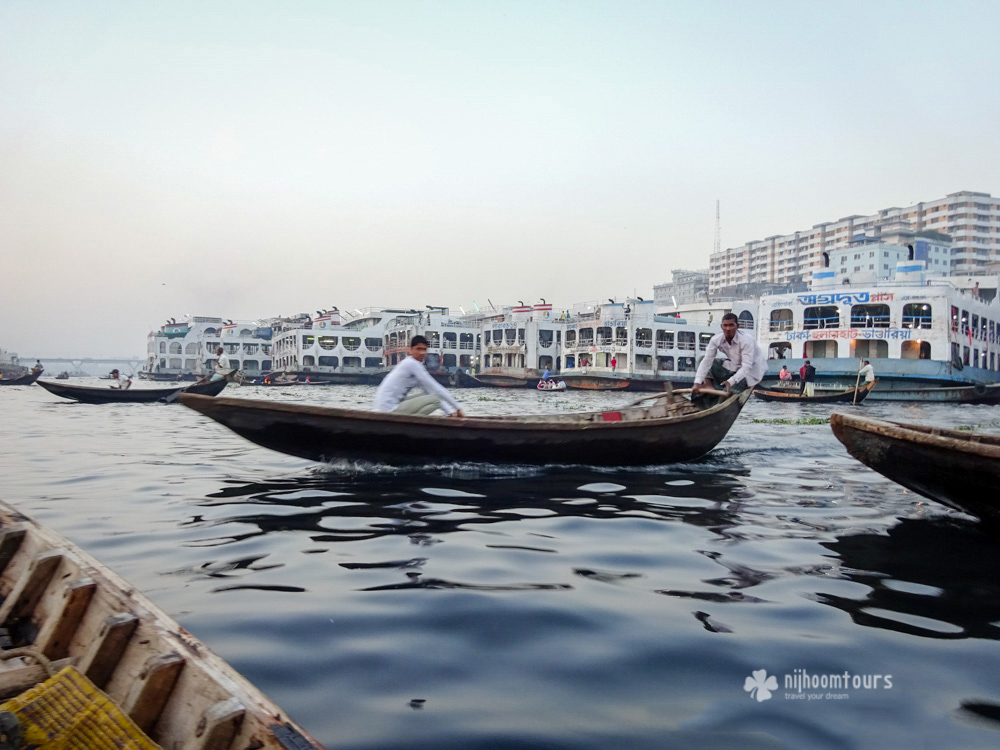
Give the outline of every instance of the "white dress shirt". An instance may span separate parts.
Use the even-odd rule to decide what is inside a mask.
[[[708,344],[705,356],[698,368],[694,382],[702,385],[715,360],[720,354],[727,359],[727,368],[736,373],[727,381],[731,386],[745,379],[748,387],[754,386],[760,382],[766,372],[767,362],[754,337],[738,328],[731,342],[726,341],[725,333],[721,332],[713,336]]]
[[[228,357],[224,354],[219,355],[215,364],[215,370],[216,374],[225,375],[231,370],[230,363]]]
[[[860,374],[863,375],[866,383],[874,381],[875,379],[873,368],[869,363],[860,369]]]
[[[419,387],[429,395],[436,395],[441,399],[444,410],[450,414],[460,410],[460,406],[444,388],[432,378],[424,365],[411,356],[407,356],[403,361],[397,364],[383,380],[377,390],[373,407],[375,412],[391,412],[395,410],[413,387]]]

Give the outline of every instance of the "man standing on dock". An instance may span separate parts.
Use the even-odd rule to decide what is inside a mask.
[[[374,411],[417,416],[428,416],[439,408],[444,409],[450,416],[465,417],[458,404],[448,392],[432,378],[423,363],[427,355],[428,341],[423,336],[417,335],[411,340],[408,357],[399,362],[382,381],[375,394]],[[407,394],[414,387],[420,387],[426,395],[406,398]]]
[[[692,392],[697,395],[702,389],[707,379],[712,383],[712,387],[723,387],[727,393],[742,391],[759,383],[766,371],[767,364],[763,353],[752,335],[739,329],[737,315],[728,312],[721,321],[722,332],[712,337],[707,347],[705,356],[700,362],[695,378]]]

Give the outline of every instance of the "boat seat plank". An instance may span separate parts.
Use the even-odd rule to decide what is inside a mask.
[[[51,660],[65,658],[68,654],[70,643],[79,626],[92,600],[97,588],[96,582],[90,576],[68,582],[64,591],[61,611],[56,615],[47,619],[36,640],[36,647]]]
[[[122,703],[125,711],[143,732],[150,734],[170,697],[186,660],[176,651],[153,656],[145,664],[128,697]]]
[[[97,687],[104,689],[122,657],[140,621],[134,614],[127,612],[120,612],[106,617],[98,634],[81,660],[81,670]]]
[[[43,664],[34,664],[26,665],[22,665],[0,671],[0,700],[5,700],[10,697],[17,695],[30,688],[46,680],[50,675],[49,671]],[[54,673],[67,666],[75,665],[76,660],[72,657],[51,662],[50,668]]]
[[[190,750],[229,750],[243,722],[246,712],[244,705],[233,696],[212,705],[199,722],[194,734],[197,739]]]
[[[20,525],[4,528],[0,533],[0,575],[4,572],[11,561],[19,551],[22,543],[26,535],[26,529]]]

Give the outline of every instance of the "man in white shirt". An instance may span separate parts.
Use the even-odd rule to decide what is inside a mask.
[[[446,390],[432,378],[423,363],[427,353],[428,343],[425,337],[417,335],[411,341],[408,357],[396,365],[380,384],[375,395],[374,411],[408,415],[427,416],[439,408],[444,409],[450,416],[465,417],[458,404]],[[406,398],[407,394],[414,387],[420,387],[426,395]]]
[[[131,378],[121,376],[118,369],[113,369],[110,374],[111,374],[112,383],[110,387],[114,389],[128,389],[131,385]]]
[[[863,360],[863,367],[860,369],[859,374],[864,376],[865,383],[873,382],[875,379],[874,372],[869,360]]]
[[[217,358],[214,363],[214,373],[211,378],[211,381],[217,381],[221,379],[231,371],[230,363],[224,352],[223,346],[219,346],[216,351]]]
[[[728,312],[721,321],[722,332],[712,337],[707,347],[706,353],[699,365],[692,390],[696,394],[702,389],[707,378],[717,387],[722,387],[728,393],[742,391],[759,383],[766,372],[767,366],[766,360],[754,337],[745,331],[739,330],[737,315]]]

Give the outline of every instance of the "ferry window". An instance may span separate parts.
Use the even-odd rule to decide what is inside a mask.
[[[575,346],[576,342],[576,330],[566,330],[566,346],[571,347]]]
[[[553,358],[549,355],[543,355],[538,358],[538,369],[543,370],[552,368]]]
[[[695,357],[678,357],[678,371],[696,371],[695,361]]]
[[[678,331],[678,339],[677,348],[683,350],[695,350],[695,333],[692,331]]]
[[[377,368],[381,366],[382,361],[380,357],[366,357],[365,360],[365,367]]]
[[[834,328],[839,327],[839,309],[835,306],[825,306],[821,307],[809,307],[804,309],[804,329],[809,330],[817,329]]]
[[[361,361],[360,357],[345,357],[343,360],[344,367],[361,367]],[[428,359],[431,357],[428,355]]]
[[[174,354],[174,353],[178,354],[182,353],[182,346],[179,342],[175,341],[170,343],[169,348],[169,353]]]
[[[745,310],[740,312],[738,318],[738,327],[745,330],[754,330],[754,319],[753,314]]]
[[[193,359],[185,359],[185,369],[192,370],[197,366],[197,360]]]
[[[315,357],[312,355],[303,355],[303,366],[315,366]]]
[[[608,346],[612,344],[612,329],[609,327],[598,327],[596,332],[597,338],[597,346]]]
[[[951,311],[952,331],[958,331],[958,324],[959,312],[957,307],[953,306],[951,307]]]
[[[931,347],[930,342],[915,340],[903,341],[901,345],[901,359],[930,359],[930,355]]]
[[[360,348],[361,339],[357,337],[343,337],[343,347],[349,351],[355,351]],[[345,367],[347,364],[347,360],[351,358],[345,358]],[[360,359],[358,358],[352,358],[354,359],[359,359],[359,363],[358,366],[360,366]]]
[[[698,334],[699,348],[701,351],[705,351],[713,335],[712,333],[708,332],[702,332]]]
[[[963,347],[963,362],[966,366],[970,365],[970,348],[966,346],[967,347]]]
[[[772,343],[768,348],[768,359],[785,359],[791,356],[791,344],[787,342],[781,342],[777,343]]]
[[[856,358],[867,358],[871,359],[888,357],[888,342],[885,340],[859,340],[851,341],[850,348],[850,356]]]
[[[516,329],[511,328],[507,329],[504,329],[504,337],[507,344],[514,344],[516,340],[517,333]]]
[[[656,345],[658,349],[666,349],[673,348],[674,344],[674,333],[670,331],[658,330],[656,333]]]
[[[207,335],[214,334],[218,331],[214,328],[209,327],[204,330],[204,334]]]
[[[910,304],[904,305],[902,317],[902,328],[931,328],[932,312],[931,305],[919,303]]]
[[[517,340],[519,344],[523,344],[525,339],[525,329],[519,328],[517,331]]]
[[[261,367],[262,371],[269,371],[272,367],[272,361],[270,360],[263,360]]]
[[[166,353],[166,343],[161,341],[159,345],[159,352],[162,353]]]
[[[991,343],[995,343],[995,324],[993,320],[989,321],[988,341]]]
[[[652,357],[649,355],[641,355],[636,355],[635,360],[636,368],[640,370],[652,370]]]
[[[457,348],[457,337],[456,333],[452,332],[445,332],[443,336],[444,344],[444,348]]]
[[[594,339],[594,328],[582,328],[579,332],[579,346],[588,346],[593,345]]]
[[[553,342],[553,330],[539,329],[539,345],[543,348],[549,348]]]
[[[648,328],[638,328],[635,333],[635,345],[640,348],[650,348],[652,344],[652,330]]]
[[[961,332],[966,335],[969,331],[969,315],[967,311],[962,310],[960,319],[961,327]],[[968,364],[968,362],[965,363]]]
[[[984,316],[980,321],[979,331],[979,335],[981,339],[986,340],[987,336],[987,320]]]
[[[972,366],[975,367],[979,367],[979,351],[976,347],[973,351],[973,355]]]
[[[661,356],[657,358],[658,362],[658,370],[673,371],[674,369],[674,358],[671,356]]]
[[[628,330],[624,327],[616,327],[615,334],[617,346],[627,346],[628,340]]]
[[[376,351],[382,349],[382,340],[378,338],[365,338],[365,347],[372,351]]]
[[[259,370],[259,362],[255,360],[250,359],[243,361],[243,371],[255,371]]]
[[[318,342],[321,349],[328,350],[332,350],[337,347],[338,337],[332,336],[319,336]]]
[[[326,367],[334,367],[334,368],[339,366],[339,358],[335,356],[320,356],[318,360],[319,366]]]
[[[793,311],[789,308],[782,308],[771,311],[769,331],[787,331],[793,329]]]
[[[244,328],[240,330],[239,335],[242,336],[251,336],[253,332],[249,329]]]
[[[972,317],[972,323],[971,328],[973,335],[978,336],[979,334],[979,316],[974,314]]]
[[[575,367],[575,355],[565,355],[565,363],[564,365],[566,369],[570,369]]]
[[[440,348],[440,333],[437,331],[426,331],[424,335],[428,340],[428,348]]]
[[[888,328],[890,321],[890,313],[888,305],[876,304],[863,304],[859,305],[854,305],[851,310],[851,328]]]
[[[310,348],[314,345],[315,341],[314,336],[302,336],[302,348]]]
[[[837,346],[838,342],[831,340],[823,340],[821,341],[806,341],[804,348],[804,358],[837,358]]]
[[[561,331],[557,330],[555,333],[556,337],[556,342],[558,345],[561,341]]]
[[[181,369],[182,366],[180,358],[173,358],[169,360],[169,369]]]
[[[461,333],[459,337],[459,348],[466,350],[472,350],[474,347],[474,339],[472,333]]]
[[[455,354],[449,354],[443,354],[443,364],[445,368],[455,367],[457,364],[457,358]]]
[[[989,369],[994,370],[995,368],[995,353],[990,352],[989,358],[990,356]]]
[[[472,363],[472,355],[464,354],[459,356],[459,367],[466,368],[471,367]]]
[[[185,354],[197,354],[199,348],[197,343],[188,343],[185,348]]]

